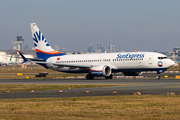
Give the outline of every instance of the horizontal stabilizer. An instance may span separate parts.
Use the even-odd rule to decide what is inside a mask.
[[[44,59],[32,58],[27,58],[28,60],[33,61],[44,61]]]

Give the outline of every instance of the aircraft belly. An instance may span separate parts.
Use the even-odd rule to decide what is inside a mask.
[[[89,72],[85,70],[80,68],[74,67],[67,67],[55,66],[51,64],[52,65],[48,64],[46,65],[51,69],[55,70],[56,71],[62,72],[73,73],[86,73]]]

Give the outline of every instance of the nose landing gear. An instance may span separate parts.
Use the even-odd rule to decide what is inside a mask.
[[[156,79],[160,79],[161,78],[159,74],[156,76]]]
[[[156,79],[160,79],[161,77],[160,78],[160,73],[164,72],[166,70],[164,69],[160,70],[158,70],[157,73]]]

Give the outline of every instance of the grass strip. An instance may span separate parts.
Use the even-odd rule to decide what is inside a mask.
[[[86,119],[90,120],[99,119],[107,120],[111,119],[115,120],[122,119],[127,119],[125,120],[131,119],[135,120],[164,119],[162,120],[171,119],[180,119],[180,96],[177,95],[171,96],[149,95],[135,96],[134,95],[128,96],[119,96],[85,97],[61,98],[47,98],[25,99],[4,99],[0,100],[0,119],[24,119],[28,120],[35,119],[41,120],[42,119],[50,120],[63,119],[74,119],[72,120],[81,119]]]

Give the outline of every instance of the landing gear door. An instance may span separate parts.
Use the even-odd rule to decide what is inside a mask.
[[[151,54],[148,59],[148,63],[151,64],[152,64],[153,58],[153,56]]]

